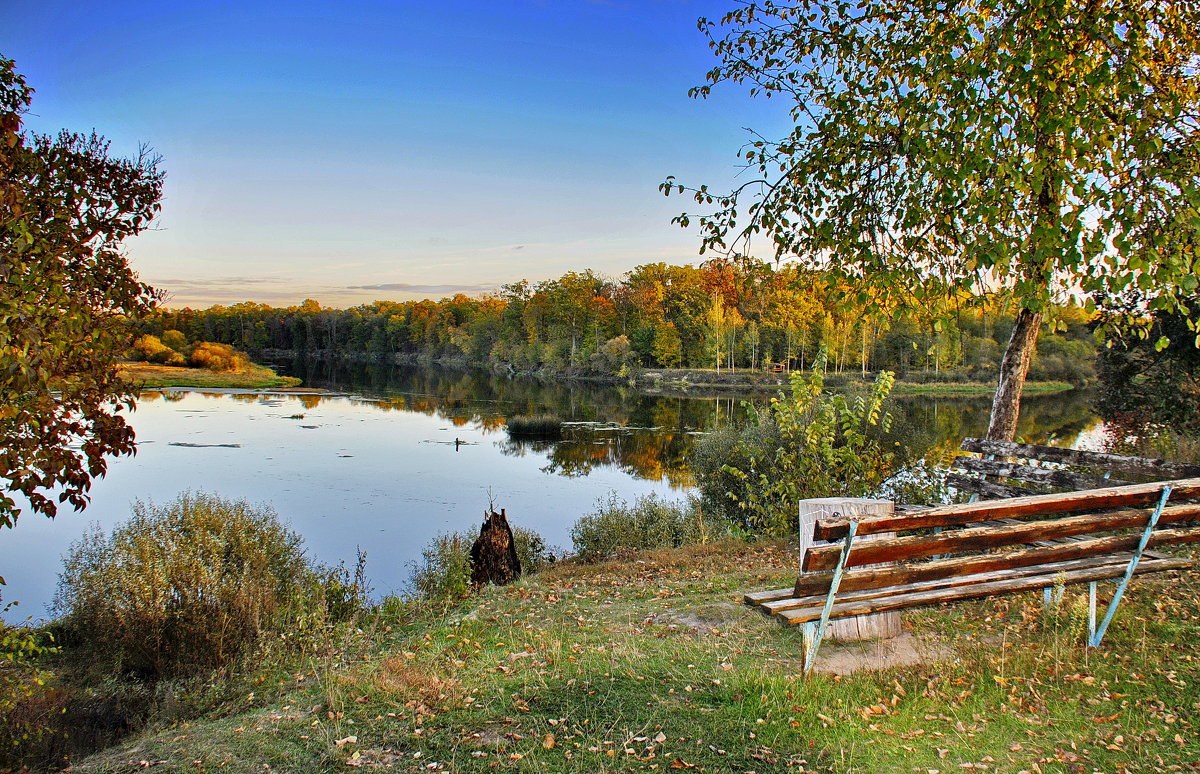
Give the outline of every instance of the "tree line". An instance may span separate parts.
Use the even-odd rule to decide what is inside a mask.
[[[993,380],[1014,324],[1015,309],[1001,299],[983,300],[949,292],[941,304],[881,309],[877,301],[856,302],[850,288],[834,276],[792,265],[716,258],[696,266],[655,263],[638,266],[620,279],[607,279],[589,270],[533,283],[524,280],[507,285],[494,294],[401,302],[378,301],[345,309],[329,308],[310,298],[298,306],[276,307],[250,302],[200,309],[163,309],[140,323],[140,332],[162,337],[176,330],[188,339],[221,342],[254,352],[271,349],[305,353],[467,361],[518,370],[620,375],[633,368],[806,369],[823,350],[830,370],[840,373],[889,371],[926,378]],[[1075,305],[1054,305],[1047,314],[1034,365],[1033,378],[1083,383],[1091,378],[1095,343],[1088,312]]]

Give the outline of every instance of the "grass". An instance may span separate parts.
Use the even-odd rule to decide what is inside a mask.
[[[74,765],[74,772],[121,772],[150,767],[161,772],[248,771],[339,771],[357,767],[413,771],[631,772],[635,771],[762,772],[1191,771],[1200,755],[1200,570],[1136,578],[1101,650],[1082,648],[1085,590],[1071,586],[1058,614],[1041,612],[1040,594],[1017,595],[909,613],[905,625],[931,652],[949,651],[945,660],[844,676],[801,676],[800,637],[737,603],[741,591],[788,585],[794,578],[795,548],[781,543],[723,543],[638,553],[597,565],[562,563],[539,575],[450,606],[388,603],[376,618],[321,652],[253,674],[248,690],[219,714],[147,734]]]
[[[891,394],[902,397],[916,396],[923,397],[944,397],[948,398],[963,397],[967,398],[980,397],[992,397],[997,386],[993,383],[914,383],[897,381]],[[1027,382],[1023,389],[1023,395],[1028,396],[1056,394],[1072,390],[1075,386],[1065,382]]]
[[[562,419],[557,416],[546,414],[528,416],[522,415],[508,418],[506,422],[506,430],[511,438],[525,438],[551,440],[556,440],[562,438]]]
[[[187,387],[265,389],[298,386],[302,380],[298,378],[278,376],[272,368],[254,365],[247,369],[234,372],[216,372],[206,369],[169,366],[138,362],[119,364],[121,375],[141,388]]]

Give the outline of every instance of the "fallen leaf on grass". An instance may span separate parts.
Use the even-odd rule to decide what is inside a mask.
[[[358,742],[357,736],[352,735],[335,741],[335,746],[342,746],[346,744],[354,744]]]

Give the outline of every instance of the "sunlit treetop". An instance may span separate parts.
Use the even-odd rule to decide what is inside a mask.
[[[1200,3],[1171,1],[1013,0],[818,2],[745,4],[718,20],[699,22],[720,62],[692,94],[705,98],[716,85],[729,81],[787,103],[795,129],[783,138],[756,137],[742,150],[751,177],[723,195],[666,180],[663,192],[687,192],[716,211],[676,219],[685,226],[697,220],[705,249],[749,253],[765,237],[776,255],[835,268],[886,295],[901,294],[919,303],[926,287],[1011,291],[1022,307],[1040,312],[1055,294],[1117,293],[1129,286],[1155,290],[1156,305],[1167,307],[1197,288],[1195,249],[1180,250],[1179,229],[1197,229],[1200,211],[1197,66],[1200,61]]]

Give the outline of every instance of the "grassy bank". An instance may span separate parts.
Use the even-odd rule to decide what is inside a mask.
[[[771,394],[787,389],[790,374],[768,372],[759,370],[721,371],[698,369],[647,369],[637,376],[637,386],[656,392],[707,392],[743,394]],[[991,382],[908,382],[900,380],[896,382],[892,395],[939,398],[990,398],[994,393],[996,384]],[[1032,381],[1025,384],[1024,394],[1031,396],[1055,394],[1072,390],[1074,386],[1067,382]],[[832,374],[826,375],[826,387],[836,391],[870,383],[857,374]]]
[[[299,378],[278,376],[273,369],[263,366],[254,365],[242,370],[231,372],[216,372],[206,369],[169,366],[138,362],[120,364],[119,368],[124,378],[143,388],[186,387],[262,389],[298,386],[302,382]]]
[[[137,738],[73,766],[76,772],[124,772],[146,768],[164,772],[245,771],[340,771],[356,767],[416,771],[623,772],[627,771],[768,772],[1151,771],[1190,770],[1200,758],[1200,659],[1193,644],[1200,638],[1200,570],[1135,579],[1101,650],[1082,648],[1085,591],[1070,586],[1058,614],[1042,614],[1039,594],[1003,597],[906,615],[909,665],[802,677],[799,637],[737,603],[742,591],[788,585],[794,578],[795,549],[782,543],[728,543],[632,554],[619,561],[591,565],[567,564],[448,607],[392,603],[359,626],[293,662],[257,667],[244,692],[220,713]],[[870,659],[860,646],[826,647],[822,651],[823,667]]]
[[[993,383],[916,383],[897,381],[892,394],[899,397],[991,398],[997,386]],[[1052,395],[1076,389],[1068,382],[1027,382],[1023,389],[1023,396]]]

